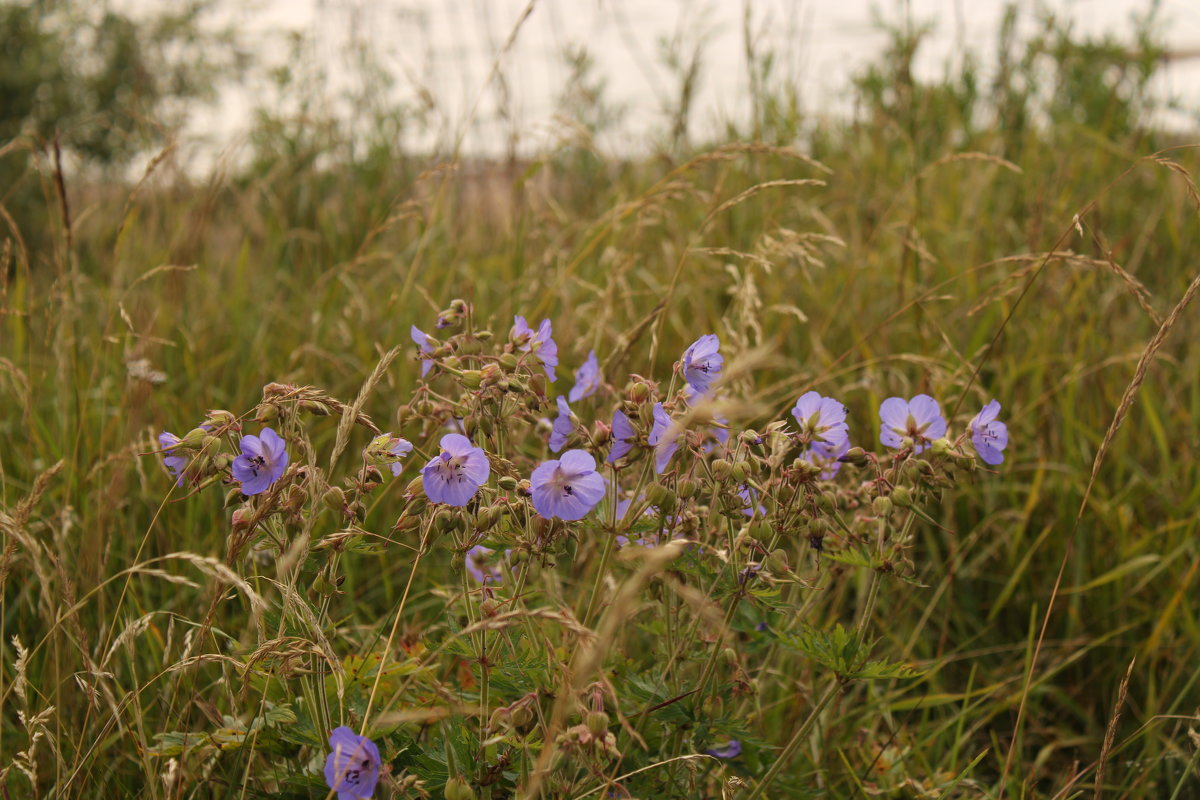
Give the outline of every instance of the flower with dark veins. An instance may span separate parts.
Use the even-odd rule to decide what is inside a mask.
[[[327,756],[324,768],[324,777],[330,790],[337,793],[338,800],[364,800],[371,797],[379,779],[382,764],[378,748],[369,738],[355,734],[349,727],[341,726],[333,731],[329,739],[331,751]]]
[[[556,343],[552,337],[552,322],[544,318],[535,332],[529,325],[524,316],[516,315],[510,336],[523,352],[532,353],[542,364],[548,378],[553,383],[556,379],[555,369],[558,364],[558,353]]]
[[[594,458],[584,450],[568,450],[560,459],[547,461],[538,466],[530,476],[533,505],[538,514],[545,518],[556,518],[568,521],[579,520],[588,514],[605,495],[605,483],[603,477],[597,472]]]
[[[457,507],[465,506],[488,479],[490,472],[490,465],[487,456],[481,448],[474,447],[466,436],[454,433],[444,435],[440,441],[441,452],[427,463],[422,473],[424,491],[429,501]]]
[[[682,371],[687,384],[695,395],[704,394],[719,375],[723,364],[723,358],[719,351],[720,341],[716,334],[707,334],[699,338],[688,347],[682,358]]]
[[[1003,451],[1008,444],[1008,433],[1006,424],[997,419],[1001,409],[999,402],[993,399],[972,419],[968,426],[973,445],[980,457],[985,463],[995,466],[1004,461]]]
[[[241,483],[241,492],[248,496],[263,493],[281,477],[289,462],[285,440],[270,427],[266,427],[257,435],[246,435],[240,440],[241,454],[232,463],[232,476]]]
[[[944,437],[947,425],[937,401],[928,395],[920,394],[908,400],[898,397],[887,398],[880,406],[880,442],[888,447],[895,448],[911,446],[914,453],[922,453],[934,440]]]

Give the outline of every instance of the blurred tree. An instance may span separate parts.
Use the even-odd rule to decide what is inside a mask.
[[[50,257],[44,245],[58,228],[61,212],[53,191],[47,191],[51,161],[44,157],[56,148],[73,155],[75,165],[105,173],[105,180],[119,179],[133,157],[162,143],[182,125],[195,102],[214,98],[219,81],[245,66],[248,58],[238,47],[233,28],[213,24],[218,0],[179,0],[161,4],[165,11],[128,13],[116,10],[105,0],[0,0],[0,208],[7,212],[0,227],[0,246],[10,236],[25,242],[34,262]]]
[[[189,101],[212,98],[217,80],[246,60],[234,43],[233,31],[209,25],[216,0],[191,0],[166,4],[167,11],[132,16],[113,9],[106,3],[47,0],[20,2],[0,0],[0,146],[21,135],[27,135],[36,149],[42,149],[57,136],[62,145],[95,164],[120,164],[158,141],[184,120]]]

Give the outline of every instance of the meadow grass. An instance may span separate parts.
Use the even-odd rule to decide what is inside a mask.
[[[353,159],[336,130],[294,128],[246,169],[188,179],[166,155],[138,185],[92,182],[40,160],[23,180],[42,188],[38,232],[0,224],[0,340],[2,555],[0,783],[7,797],[324,797],[319,750],[299,744],[328,735],[266,713],[308,687],[307,708],[365,692],[381,729],[404,731],[407,751],[391,755],[398,778],[376,796],[441,795],[435,775],[470,775],[481,797],[507,783],[481,784],[490,764],[454,763],[510,688],[497,676],[491,707],[478,662],[427,656],[449,629],[475,643],[511,626],[546,645],[563,681],[601,665],[632,711],[651,700],[636,642],[699,630],[703,685],[731,646],[739,692],[669,705],[665,726],[684,732],[712,717],[735,717],[744,733],[740,760],[687,760],[686,735],[657,734],[653,790],[663,796],[1196,797],[1200,630],[1197,626],[1200,392],[1196,338],[1197,149],[1142,125],[1118,93],[1040,107],[995,88],[988,125],[962,79],[923,87],[884,69],[864,84],[855,119],[815,124],[773,115],[755,138],[637,159],[608,157],[579,138],[532,159],[497,163],[405,155],[382,140]],[[946,490],[931,522],[912,521],[911,584],[822,558],[801,538],[781,544],[809,589],[786,588],[787,623],[825,631],[838,622],[878,637],[875,655],[919,668],[920,676],[839,686],[819,667],[748,639],[741,620],[710,618],[713,598],[652,560],[604,583],[609,550],[593,540],[564,543],[550,603],[492,621],[458,594],[462,573],[448,550],[421,548],[428,530],[391,533],[411,471],[372,497],[361,526],[376,537],[336,561],[341,589],[318,583],[306,549],[283,567],[229,559],[230,521],[219,491],[174,490],[155,452],[157,432],[193,428],[211,407],[251,413],[269,382],[316,387],[360,408],[383,430],[410,428],[419,369],[407,329],[429,326],[453,297],[468,300],[477,322],[503,339],[514,314],[553,319],[565,375],[594,348],[619,391],[628,372],[667,382],[679,352],[700,333],[717,332],[735,368],[728,384],[742,400],[732,427],[761,429],[810,388],[835,395],[850,408],[852,442],[877,451],[876,408],[888,395],[934,394],[958,429],[991,397],[1002,400],[1012,439],[1003,466]],[[333,415],[309,426],[316,461],[367,444]],[[210,752],[155,756],[157,734],[200,733]],[[382,653],[398,671],[363,671],[362,660]],[[537,711],[568,718],[564,690]],[[328,518],[312,519],[313,542],[338,530]],[[420,747],[453,738],[440,765]]]

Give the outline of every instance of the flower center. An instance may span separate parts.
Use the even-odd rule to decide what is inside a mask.
[[[452,456],[446,452],[441,453],[442,463],[438,465],[438,472],[440,477],[447,482],[463,482],[466,478],[465,473],[464,456]]]

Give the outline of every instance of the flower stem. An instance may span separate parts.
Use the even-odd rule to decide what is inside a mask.
[[[835,680],[801,726],[793,735],[778,756],[770,768],[745,800],[757,800],[787,763],[799,747],[805,736],[818,719],[820,715],[837,694],[840,686],[839,682]]]

